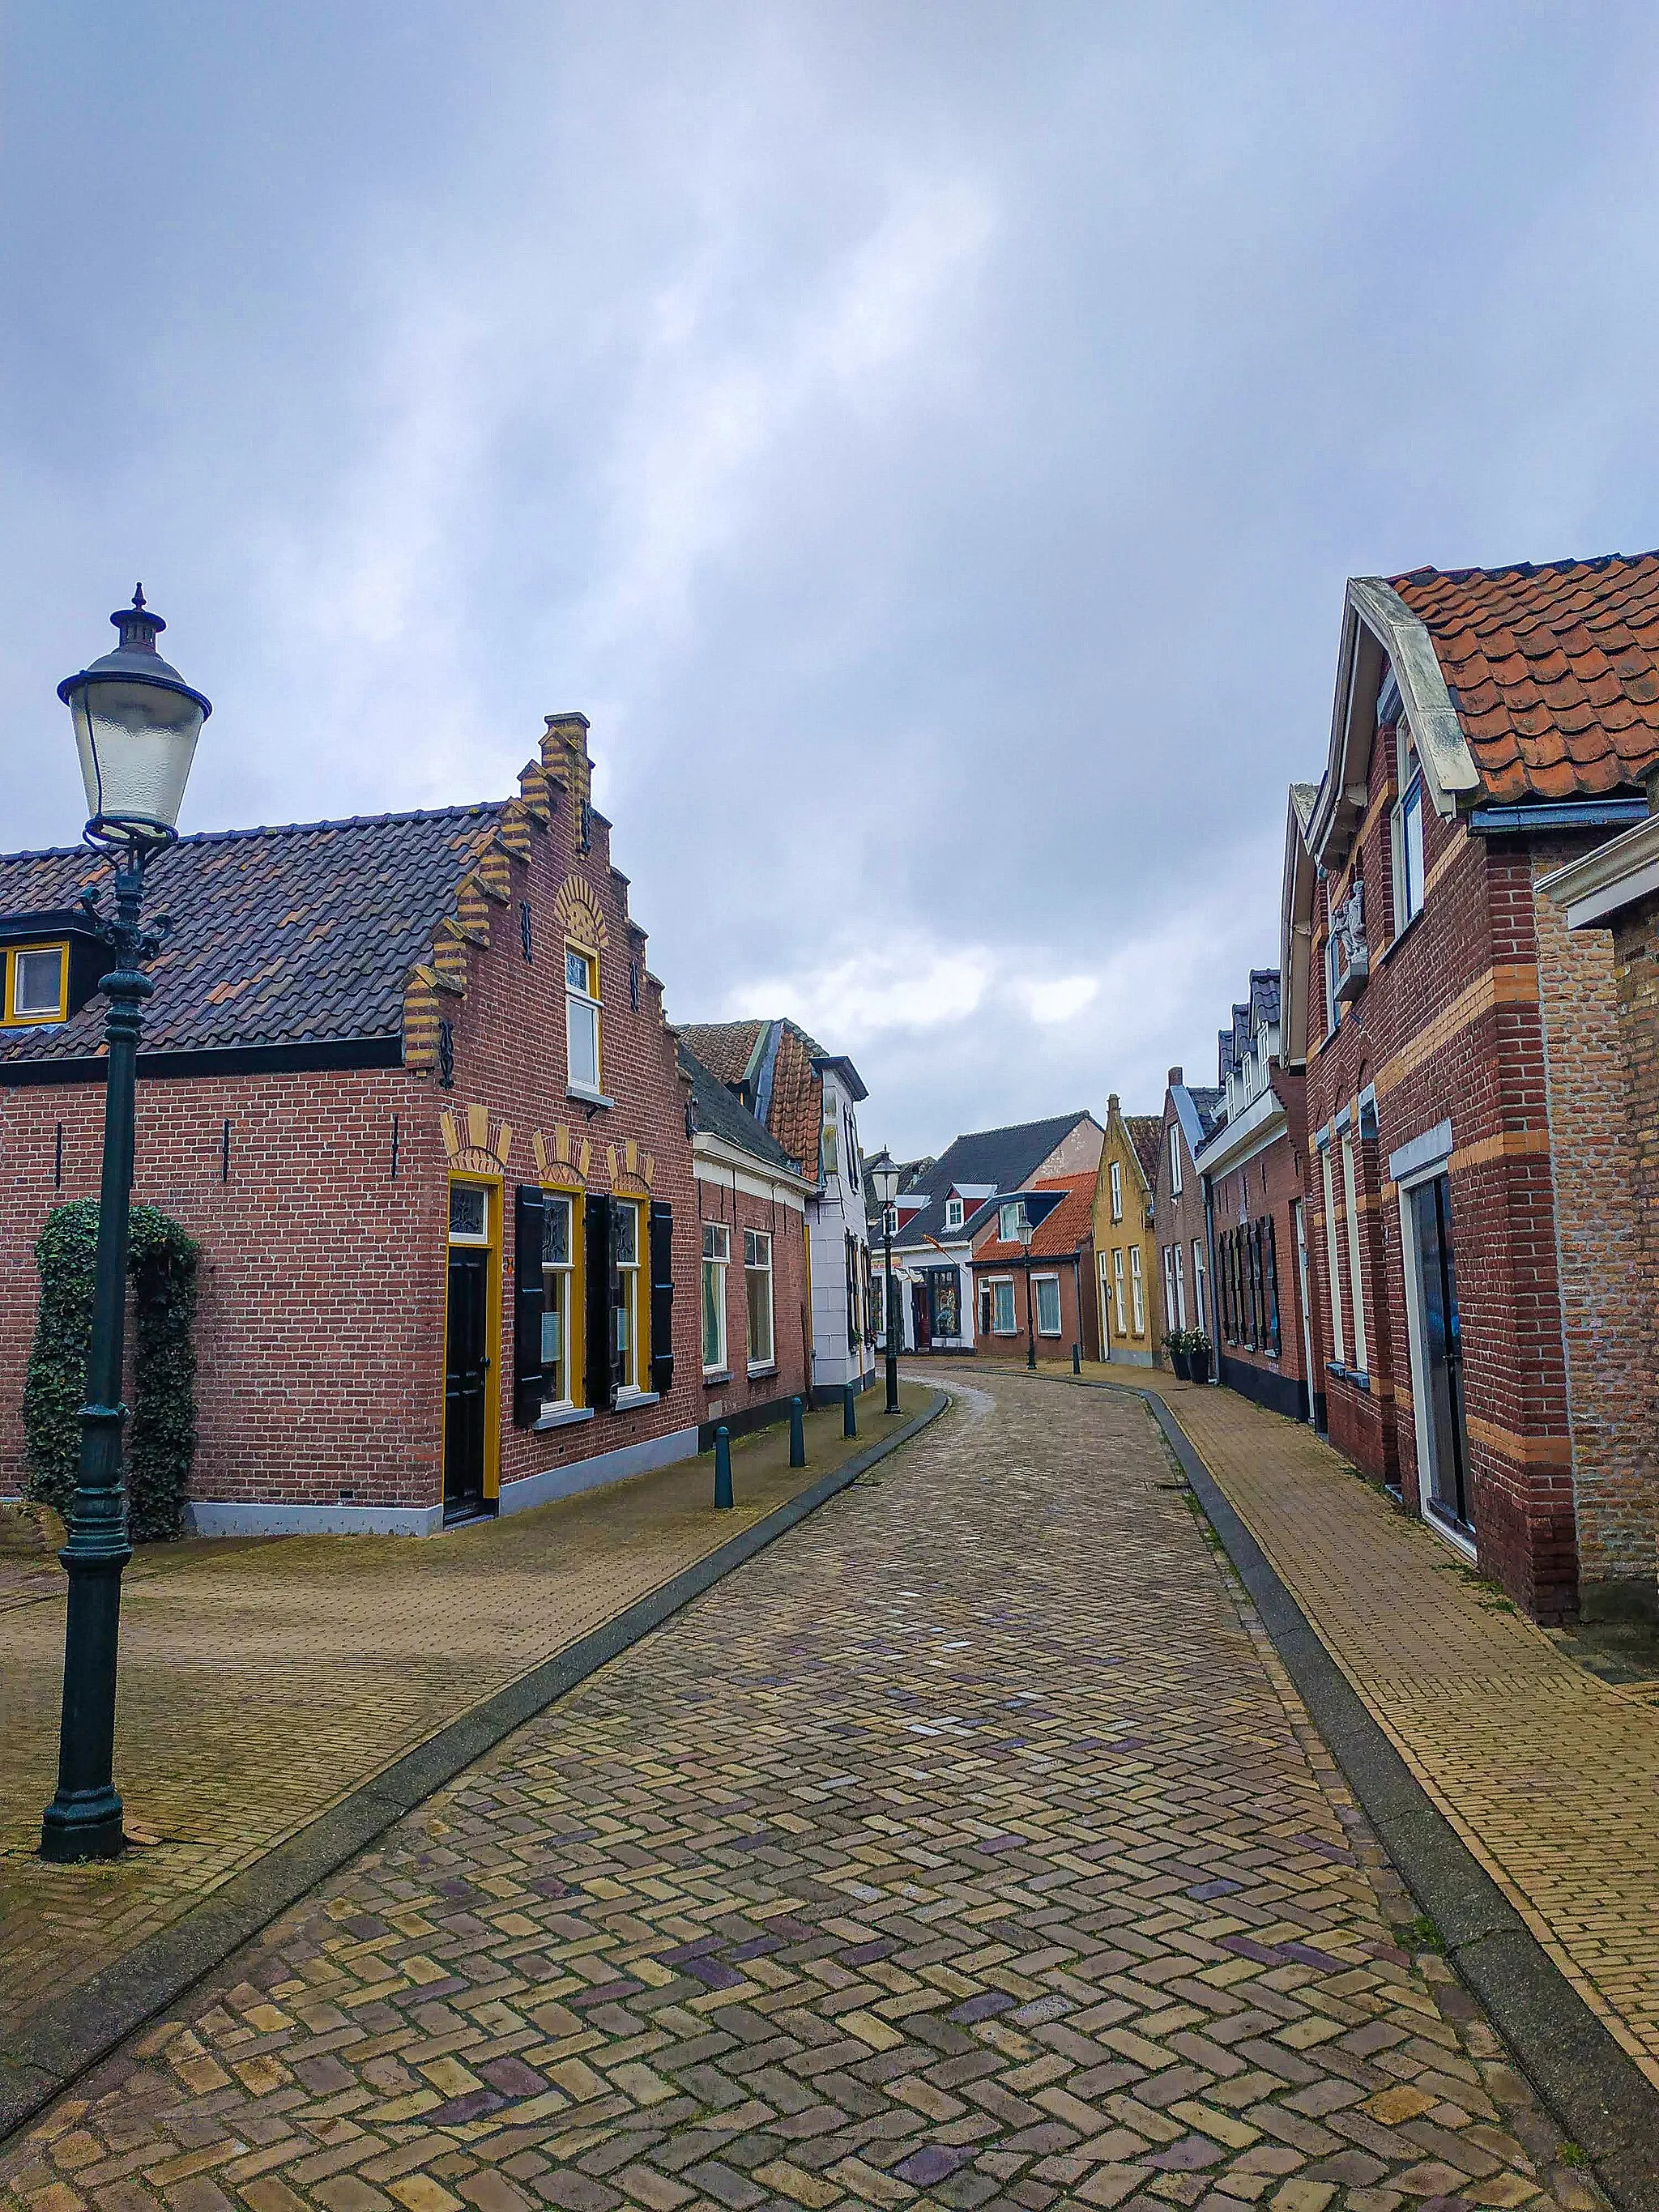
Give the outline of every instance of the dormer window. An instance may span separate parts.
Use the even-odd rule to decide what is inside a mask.
[[[6,1025],[24,1025],[61,1022],[66,1018],[69,960],[66,943],[11,947],[4,956],[3,1021]]]
[[[947,1197],[945,1203],[944,1226],[947,1231],[959,1229],[963,1223],[963,1200],[958,1196]]]
[[[1018,1243],[1024,1211],[1022,1201],[1004,1203],[999,1209],[999,1239],[1005,1243]]]

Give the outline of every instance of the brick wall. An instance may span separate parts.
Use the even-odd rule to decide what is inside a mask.
[[[1306,1418],[1310,1411],[1310,1358],[1303,1334],[1294,1206],[1304,1200],[1306,1148],[1304,1077],[1300,1071],[1273,1070],[1273,1087],[1286,1113],[1287,1127],[1240,1166],[1212,1177],[1212,1202],[1215,1237],[1217,1371],[1228,1384],[1293,1418]],[[1225,1238],[1257,1224],[1257,1248],[1265,1267],[1268,1247],[1259,1225],[1270,1221],[1279,1325],[1277,1352],[1261,1334],[1253,1346],[1243,1322],[1249,1311],[1246,1281],[1243,1310],[1229,1322],[1223,1291],[1227,1267]],[[1247,1261],[1247,1247],[1239,1248],[1241,1267]]]
[[[696,1340],[690,1356],[700,1386],[699,1423],[724,1420],[733,1427],[809,1389],[811,1326],[804,1215],[799,1209],[741,1188],[731,1175],[703,1174],[696,1181],[699,1220],[692,1233],[699,1256],[696,1290]],[[726,1360],[723,1372],[704,1376],[701,1357],[701,1222],[724,1222],[730,1230],[730,1261],[726,1269],[725,1301]],[[749,1373],[744,1230],[765,1231],[771,1237],[775,1357],[769,1372]],[[693,1287],[690,1282],[676,1298],[692,1301]]]

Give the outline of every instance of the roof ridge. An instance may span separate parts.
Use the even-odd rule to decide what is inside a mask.
[[[1564,556],[1547,562],[1518,561],[1491,566],[1475,564],[1451,569],[1441,569],[1431,564],[1422,564],[1410,570],[1397,572],[1384,580],[1392,583],[1431,577],[1458,582],[1477,576],[1492,580],[1511,576],[1524,578],[1549,574],[1563,574],[1577,569],[1601,570],[1615,563],[1631,566],[1659,558],[1659,547],[1632,554],[1616,551],[1592,556]]]
[[[395,810],[373,814],[190,832],[171,841],[165,849],[362,827],[382,827],[395,823],[477,817],[501,811],[510,801],[501,799],[463,803],[441,808]],[[91,858],[100,857],[94,849],[79,842],[64,846],[21,849],[0,853],[0,862],[70,858],[84,852]]]

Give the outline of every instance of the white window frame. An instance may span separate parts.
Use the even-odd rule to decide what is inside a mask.
[[[1425,890],[1424,860],[1424,787],[1421,764],[1407,723],[1402,716],[1396,728],[1396,799],[1391,818],[1391,842],[1394,877],[1394,934],[1397,938],[1422,908]]]
[[[1113,1283],[1115,1317],[1115,1334],[1121,1340],[1127,1337],[1125,1275],[1122,1248],[1115,1248],[1112,1252]]]
[[[1040,1336],[1055,1338],[1063,1335],[1063,1310],[1060,1296],[1060,1279],[1058,1273],[1033,1275],[1032,1281],[1035,1305],[1035,1333]],[[1045,1326],[1042,1316],[1043,1292],[1052,1285],[1054,1293],[1054,1323],[1052,1327]]]
[[[1123,1219],[1121,1173],[1120,1163],[1115,1160],[1109,1164],[1109,1178],[1110,1218],[1115,1224]]]
[[[773,1272],[773,1240],[769,1231],[744,1229],[746,1365],[750,1376],[775,1370],[775,1324]],[[766,1340],[763,1350],[758,1350],[756,1342],[756,1317],[754,1299],[757,1285],[764,1287]]]
[[[1018,1243],[1019,1240],[1019,1224],[1023,1210],[1023,1201],[1011,1200],[1001,1205],[999,1209],[999,1242]]]
[[[477,1248],[491,1244],[490,1224],[491,1188],[489,1184],[458,1178],[450,1182],[448,1202],[449,1212],[448,1242],[453,1244]],[[482,1224],[477,1231],[456,1227],[454,1199],[462,1193],[477,1194],[482,1200]]]
[[[1170,1124],[1170,1187],[1172,1196],[1180,1196],[1183,1189],[1180,1128],[1177,1122]]]
[[[544,1413],[574,1408],[574,1365],[571,1331],[574,1310],[574,1255],[576,1211],[573,1194],[566,1191],[544,1190],[543,1296],[542,1351],[544,1371],[556,1370],[564,1385],[544,1399]],[[546,1255],[556,1210],[562,1210],[565,1223],[564,1261],[550,1261]],[[547,1326],[550,1320],[555,1321],[559,1349],[555,1358],[550,1362],[547,1352]]]
[[[1146,1334],[1146,1315],[1140,1249],[1139,1245],[1132,1245],[1129,1249],[1131,1298],[1133,1335],[1140,1336]]]
[[[1110,1279],[1109,1255],[1104,1249],[1097,1252],[1099,1331],[1103,1356],[1110,1339]]]
[[[1336,1218],[1334,1178],[1329,1145],[1325,1146],[1321,1152],[1328,1266],[1328,1286],[1331,1322],[1333,1364],[1340,1368],[1346,1368],[1346,1342],[1340,1263],[1341,1240]]]
[[[1202,1240],[1195,1238],[1192,1240],[1191,1249],[1194,1308],[1194,1326],[1201,1333],[1209,1334],[1207,1310],[1208,1301],[1207,1293],[1208,1279]]]
[[[730,1261],[730,1225],[723,1221],[706,1221],[702,1224],[703,1243],[701,1287],[700,1332],[702,1339],[702,1371],[706,1377],[728,1372],[728,1327],[726,1308],[727,1276]],[[717,1324],[717,1346],[715,1357],[709,1358],[706,1323],[712,1315]]]
[[[1179,1325],[1176,1317],[1173,1255],[1174,1247],[1162,1247],[1160,1250],[1165,1313],[1166,1332],[1173,1332]]]
[[[643,1395],[640,1376],[641,1370],[641,1209],[636,1201],[612,1200],[611,1261],[622,1279],[623,1302],[615,1309],[615,1327],[621,1340],[617,1348],[621,1353],[621,1376],[617,1389],[617,1398]],[[626,1215],[633,1218],[633,1258],[623,1260],[618,1253],[617,1221]]]
[[[602,1007],[599,994],[599,956],[594,949],[572,942],[566,942],[567,1086],[571,1094],[594,1100],[603,1097],[603,1063]],[[579,1032],[591,1042],[592,1079],[577,1073]],[[578,962],[585,964],[586,984],[578,988],[572,972]]]
[[[944,1226],[946,1231],[959,1229],[963,1224],[963,1201],[959,1196],[946,1197],[944,1212]]]
[[[1343,1182],[1346,1212],[1355,1370],[1368,1373],[1367,1347],[1362,1267],[1359,1215],[1352,1131],[1346,1131],[1341,1139]]]
[[[992,1301],[992,1334],[1012,1336],[1018,1334],[1012,1278],[997,1277],[989,1279]]]
[[[1187,1328],[1187,1298],[1184,1268],[1184,1255],[1182,1246],[1178,1243],[1170,1248],[1173,1256],[1177,1327],[1183,1331]]]

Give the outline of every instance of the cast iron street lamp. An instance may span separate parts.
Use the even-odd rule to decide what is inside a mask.
[[[899,1168],[890,1163],[872,1169],[872,1182],[883,1212],[884,1256],[884,1340],[885,1356],[886,1411],[890,1415],[899,1412],[896,1349],[894,1341],[893,1316],[892,1232],[895,1206],[901,1178]]]
[[[1036,1365],[1032,1313],[1032,1297],[1030,1268],[1030,1251],[1035,1226],[1023,1201],[1019,1205],[1017,1234],[1024,1253],[1028,1331],[1028,1370],[1035,1371]]]
[[[155,651],[162,622],[145,608],[140,586],[131,606],[110,617],[119,634],[118,647],[58,687],[71,712],[89,812],[84,837],[114,860],[114,918],[98,918],[95,894],[83,901],[95,928],[116,958],[101,987],[109,1002],[105,1122],[93,1319],[76,1486],[62,1560],[69,1578],[58,1784],[42,1822],[41,1856],[58,1863],[115,1855],[123,1848],[122,1805],[112,1778],[121,1571],[131,1558],[121,1436],[127,1410],[121,1405],[130,1195],[132,1176],[136,1058],[143,1002],[154,988],[141,967],[161,941],[139,925],[143,872],[150,856],[177,836],[177,817],[200,729],[211,708]]]

